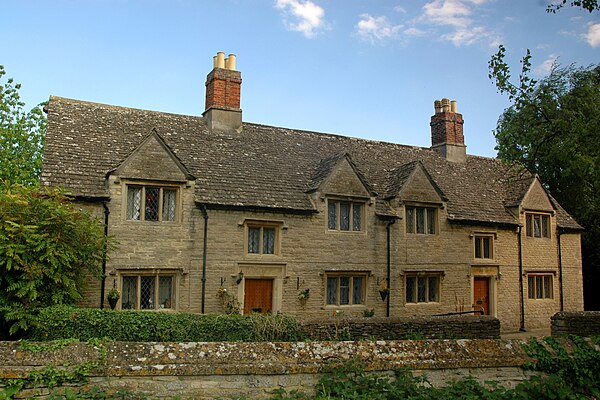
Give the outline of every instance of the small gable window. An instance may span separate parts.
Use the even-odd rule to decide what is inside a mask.
[[[349,231],[362,231],[363,229],[364,203],[350,202],[332,200],[328,200],[328,229],[332,230]]]
[[[526,234],[528,237],[543,238],[550,238],[550,218],[548,214],[526,213]]]
[[[493,259],[493,236],[489,235],[476,235],[474,238],[474,255],[476,259]]]
[[[279,230],[279,225],[275,224],[253,222],[247,224],[247,254],[277,254],[278,250]]]
[[[550,274],[532,274],[528,276],[528,299],[553,299],[553,276]]]
[[[436,234],[437,229],[437,209],[433,207],[406,206],[406,233],[427,234]]]
[[[127,185],[127,220],[161,221],[168,221],[172,222],[176,220],[177,204],[177,189],[175,188],[152,186]]]

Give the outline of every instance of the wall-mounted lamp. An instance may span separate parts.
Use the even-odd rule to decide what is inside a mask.
[[[243,279],[244,277],[244,273],[241,271],[240,271],[237,276],[236,283],[237,284],[239,285]]]

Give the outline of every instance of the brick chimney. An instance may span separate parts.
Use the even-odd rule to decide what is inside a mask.
[[[466,162],[466,147],[464,143],[463,128],[464,121],[461,114],[457,112],[456,101],[445,98],[434,102],[435,115],[432,116],[430,124],[431,128],[432,149],[437,151],[445,157],[448,161],[457,162]]]
[[[229,130],[241,131],[242,127],[242,111],[240,107],[240,103],[241,85],[242,81],[240,72],[236,70],[236,55],[230,54],[226,59],[223,52],[219,52],[213,59],[213,70],[207,75],[206,86],[206,93],[205,110],[203,114],[207,121],[208,126],[212,129],[224,131]]]

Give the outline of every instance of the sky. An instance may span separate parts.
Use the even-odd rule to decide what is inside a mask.
[[[510,105],[506,97],[498,93],[488,74],[488,60],[504,44],[514,77],[518,79],[519,61],[530,48],[534,78],[546,77],[553,64],[584,66],[600,63],[600,14],[567,7],[555,14],[545,12],[548,0],[159,0],[0,0],[0,65],[4,65],[7,76],[22,84],[20,94],[29,109],[53,95],[100,103],[198,116],[204,111],[205,81],[217,52],[234,53],[243,78],[241,102],[244,121],[426,147],[431,145],[429,124],[434,100],[446,97],[457,100],[458,111],[463,114],[465,141],[469,155],[496,156],[494,132],[499,115]]]

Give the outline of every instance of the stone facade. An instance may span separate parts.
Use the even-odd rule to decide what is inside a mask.
[[[119,243],[109,255],[105,291],[115,286],[122,292],[119,308],[215,313],[227,311],[223,300],[241,305],[240,311],[285,313],[301,317],[360,316],[397,317],[483,311],[500,319],[503,331],[547,327],[554,312],[583,310],[580,240],[580,227],[548,193],[537,177],[508,167],[497,160],[443,151],[438,146],[458,146],[464,154],[463,119],[454,106],[437,108],[432,121],[432,148],[418,148],[240,122],[239,102],[240,72],[217,67],[208,75],[208,107],[217,106],[219,113],[196,117],[136,110],[52,97],[48,106],[48,130],[42,180],[45,185],[66,187],[82,204],[103,219],[105,206],[109,211],[108,231]],[[82,305],[100,306],[101,283],[90,280]],[[234,82],[215,89],[218,80]],[[214,105],[216,95],[228,104]]]

